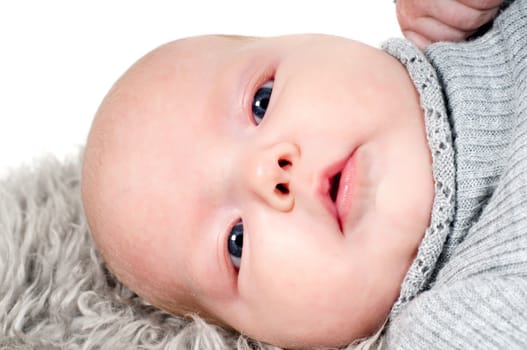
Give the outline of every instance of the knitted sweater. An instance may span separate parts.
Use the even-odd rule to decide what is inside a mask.
[[[399,298],[393,306],[385,332],[385,345],[391,349],[527,349],[527,0],[517,0],[500,14],[489,31],[475,40],[462,43],[438,43],[430,46],[422,53],[405,39],[394,39],[385,43],[383,49],[405,65],[419,93],[433,162],[435,193],[430,226],[426,232],[415,259],[404,280]]]

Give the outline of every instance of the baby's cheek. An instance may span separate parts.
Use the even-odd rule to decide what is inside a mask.
[[[431,211],[431,207],[433,196],[433,178],[417,167],[413,167],[402,165],[392,170],[388,169],[379,183],[376,196],[376,205],[379,214],[384,219],[402,231],[424,231],[428,225]]]
[[[386,179],[380,182],[378,188],[376,196],[376,202],[379,215],[386,221],[397,227],[404,227],[410,218],[407,215],[411,213],[412,204],[410,200],[411,195],[409,193],[410,188],[405,184],[393,179]]]

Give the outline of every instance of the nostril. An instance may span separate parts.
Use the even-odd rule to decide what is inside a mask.
[[[292,164],[289,160],[285,159],[279,159],[278,162],[279,166],[282,168],[288,167],[292,165]]]
[[[284,184],[280,183],[275,186],[275,190],[279,192],[280,194],[285,195],[289,194],[289,189],[287,184]]]

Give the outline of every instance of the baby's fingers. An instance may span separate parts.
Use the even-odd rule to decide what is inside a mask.
[[[471,7],[475,9],[483,10],[496,9],[500,7],[504,0],[459,0],[459,1],[467,6]]]
[[[464,40],[495,17],[503,0],[398,0],[396,4],[397,6],[397,16],[403,34],[421,48],[425,47],[432,42],[441,41],[460,41]]]
[[[439,21],[453,28],[466,32],[472,32],[493,19],[498,11],[499,7],[481,9],[472,7],[467,4],[472,4],[473,0],[466,0],[466,4],[457,0],[442,0],[440,1],[429,1],[427,11],[429,12],[428,15],[435,18]]]
[[[417,46],[421,49],[423,49],[431,43],[439,41],[461,41],[468,37],[473,32],[466,32],[450,26],[432,17],[422,17],[415,20],[411,28],[411,29],[402,30],[404,35]]]

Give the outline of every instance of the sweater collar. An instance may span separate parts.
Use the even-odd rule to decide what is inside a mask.
[[[390,317],[395,317],[403,307],[418,294],[429,287],[434,269],[440,257],[445,242],[450,232],[455,210],[455,175],[454,152],[450,127],[443,93],[434,68],[420,50],[408,41],[403,39],[391,39],[383,44],[382,49],[400,61],[405,67],[419,94],[425,125],[427,138],[432,158],[432,165],[435,192],[430,222],[419,247],[417,254],[402,283],[399,297],[393,306]]]

